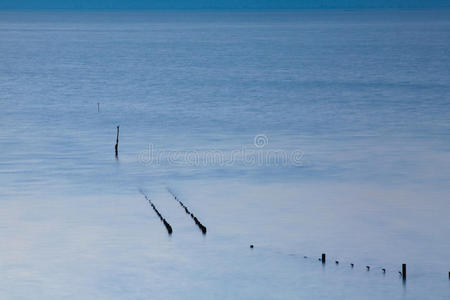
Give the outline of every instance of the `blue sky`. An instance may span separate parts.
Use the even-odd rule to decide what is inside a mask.
[[[128,8],[132,9],[159,8],[169,9],[198,8],[214,8],[243,9],[241,8],[261,9],[274,8],[278,9],[301,8],[410,8],[433,7],[450,7],[450,0],[0,0],[0,9],[18,9],[23,8],[28,9],[39,8],[43,9],[48,8],[84,8],[105,9],[109,8],[114,9]]]

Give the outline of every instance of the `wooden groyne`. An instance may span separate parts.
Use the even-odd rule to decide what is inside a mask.
[[[190,215],[190,216],[194,221],[195,223],[205,236],[206,232],[207,234],[207,229],[194,215],[188,208],[188,207],[184,205],[182,201],[180,201],[173,191],[169,188],[167,188],[167,190],[172,196],[180,205],[180,206],[184,208],[186,214]]]
[[[404,282],[406,282],[407,277],[406,264],[404,263],[402,264],[401,265],[401,271],[398,271],[398,273]],[[322,253],[318,260],[319,261],[324,265],[326,264],[326,253]],[[382,267],[378,269],[383,273],[381,274],[386,274],[387,271],[386,268]],[[368,273],[371,269],[371,266],[367,265],[366,264],[365,268]],[[355,264],[354,263],[350,263],[350,267],[353,269],[355,266]],[[335,265],[339,265],[339,260],[335,260]],[[302,256],[306,259],[309,257],[307,256]],[[450,278],[450,271],[449,273],[449,280]]]
[[[167,230],[169,235],[171,235],[173,231],[171,226],[166,220],[160,213],[149,197],[141,190],[139,190],[140,192],[145,198],[149,203],[152,208],[163,223]]]

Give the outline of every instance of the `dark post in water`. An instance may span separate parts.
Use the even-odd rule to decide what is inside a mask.
[[[322,257],[321,260],[324,265],[326,261],[326,254],[324,253],[322,253]]]
[[[121,126],[117,126],[117,134],[116,138],[115,151],[115,155],[117,159],[118,156],[118,151],[119,135],[119,127]]]
[[[402,264],[402,279],[405,280],[406,280],[406,264]]]

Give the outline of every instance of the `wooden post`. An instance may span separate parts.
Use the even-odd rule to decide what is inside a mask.
[[[402,264],[402,279],[405,280],[406,280],[406,264]]]
[[[326,254],[324,253],[322,253],[322,257],[321,260],[324,265],[326,261]]]
[[[99,113],[100,111],[100,104],[101,103],[97,102],[98,110]]]
[[[121,126],[117,126],[117,134],[116,138],[115,151],[115,155],[117,159],[118,156],[118,151],[119,135],[119,127]]]

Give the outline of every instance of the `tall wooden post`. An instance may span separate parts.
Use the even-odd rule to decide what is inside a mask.
[[[116,138],[115,151],[115,155],[117,159],[118,156],[118,151],[119,135],[119,127],[121,126],[117,126],[117,134]]]

